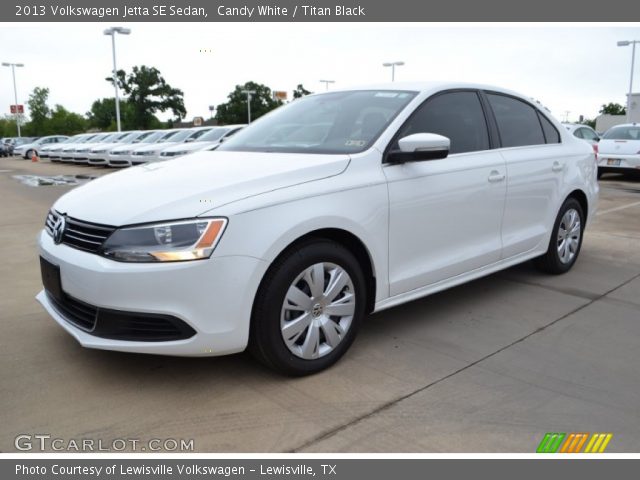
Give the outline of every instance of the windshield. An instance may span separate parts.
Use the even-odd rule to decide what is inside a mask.
[[[117,140],[118,143],[130,143],[141,134],[140,133],[139,131],[133,131],[135,132],[131,132],[124,134],[120,137]]]
[[[199,131],[195,131],[190,129],[188,130],[181,130],[179,131],[173,136],[169,139],[173,142],[181,142],[185,140]]]
[[[401,91],[385,91],[368,90],[339,92],[304,97],[274,111],[245,128],[223,143],[218,150],[223,151],[256,151],[290,153],[356,153],[368,149],[395,117],[415,96],[417,92]]]
[[[136,136],[132,140],[130,143],[139,143],[143,142],[145,143],[154,141],[162,135],[162,132],[152,131],[146,131],[142,132],[138,132]]]
[[[220,139],[223,135],[230,130],[227,128],[221,127],[217,127],[207,132],[199,138],[199,141],[216,141]]]
[[[205,129],[200,129],[193,132],[187,139],[190,142],[200,138],[201,137],[212,130],[212,128],[207,128]]]
[[[75,143],[87,143],[91,140],[93,140],[97,138],[97,135],[95,134],[93,134],[88,136],[85,138]]]
[[[603,137],[604,139],[623,140],[640,140],[640,126],[637,126],[626,126],[614,127],[607,131]]]
[[[80,140],[81,140],[84,135],[85,134],[78,134],[67,139],[59,143],[76,143]]]
[[[156,139],[156,143],[160,143],[166,141],[174,136],[179,132],[181,132],[178,130],[174,130],[172,131],[164,132],[160,132],[163,134]]]

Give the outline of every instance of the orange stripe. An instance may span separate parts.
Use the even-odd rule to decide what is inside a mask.
[[[590,434],[588,433],[584,433],[583,432],[582,437],[576,448],[574,452],[579,454],[582,448],[582,447],[586,441]]]
[[[580,433],[576,433],[575,436],[574,441],[573,441],[571,446],[568,451],[568,453],[575,453],[575,449],[577,445],[582,437],[582,434]]]
[[[571,433],[567,438],[560,451],[560,453],[566,453],[567,450],[570,444],[574,438],[575,436],[575,434]]]

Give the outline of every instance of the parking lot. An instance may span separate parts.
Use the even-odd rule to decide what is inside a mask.
[[[278,376],[255,362],[248,354],[216,358],[177,358],[139,355],[83,349],[46,314],[33,298],[41,288],[35,238],[53,201],[73,186],[30,187],[17,181],[13,175],[105,175],[114,170],[0,158],[0,319],[3,328],[0,337],[0,452],[15,452],[14,437],[20,434],[45,434],[68,439],[160,438],[193,439],[196,452],[533,452],[546,432],[612,432],[608,452],[638,452],[640,436],[640,180],[607,175],[602,179],[599,214],[586,233],[580,260],[570,273],[555,278],[538,273],[529,263],[369,317],[352,348],[337,366],[312,377],[293,379]]]

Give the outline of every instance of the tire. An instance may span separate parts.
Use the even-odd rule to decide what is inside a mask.
[[[583,237],[585,220],[583,210],[579,202],[574,197],[569,197],[564,203],[560,209],[554,224],[547,252],[542,256],[535,259],[535,265],[541,270],[547,273],[554,274],[562,274],[568,272],[574,265],[580,253]],[[580,222],[576,225],[575,221]]]
[[[260,361],[268,367],[290,376],[299,376],[312,374],[328,368],[343,356],[353,342],[365,314],[366,296],[365,279],[356,257],[347,249],[334,241],[323,239],[310,239],[284,252],[272,265],[265,276],[255,298],[250,331],[249,350]],[[320,272],[323,278],[320,283],[314,282]]]
[[[26,151],[24,157],[24,159],[29,160],[31,159],[33,152],[33,150],[29,149],[31,150]]]

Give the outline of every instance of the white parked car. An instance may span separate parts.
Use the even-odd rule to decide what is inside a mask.
[[[47,145],[61,143],[68,139],[68,136],[60,135],[55,135],[49,136],[42,137],[30,143],[25,143],[15,147],[13,151],[13,155],[21,156],[25,159],[30,159],[34,155],[39,157],[39,150],[43,147]]]
[[[62,148],[60,155],[61,161],[71,163],[87,163],[89,149],[98,144],[111,135],[110,133],[97,133],[88,138],[74,144],[67,145]]]
[[[133,165],[158,161],[161,160],[160,153],[165,149],[171,146],[178,144],[195,141],[199,137],[212,129],[214,127],[197,127],[189,129],[176,129],[172,135],[168,135],[157,142],[137,149],[133,151],[130,158]]]
[[[383,310],[530,260],[547,272],[558,274],[571,270],[579,255],[585,227],[595,214],[598,198],[596,158],[591,147],[575,137],[537,105],[511,91],[483,85],[451,83],[392,84],[309,95],[265,115],[222,144],[216,151],[194,153],[183,159],[148,164],[99,178],[66,194],[54,203],[38,240],[44,289],[36,297],[50,315],[85,347],[120,351],[195,356],[230,354],[249,348],[265,364],[292,375],[314,373],[331,365],[348,350],[366,313]]]
[[[110,149],[108,153],[108,166],[113,167],[126,167],[131,166],[131,155],[132,151],[138,148],[155,142],[167,135],[167,130],[150,130],[143,132],[135,139],[130,143]]]
[[[161,151],[159,156],[161,160],[166,160],[179,157],[197,151],[206,150],[210,150],[217,146],[247,125],[229,125],[223,126],[215,127],[205,133],[195,140],[190,142],[170,146]]]
[[[85,134],[79,134],[72,136],[61,142],[55,143],[50,143],[41,147],[39,150],[39,158],[50,158],[50,154],[61,149],[65,146],[75,142],[81,139]]]
[[[593,146],[595,151],[598,151],[597,147],[600,137],[595,130],[588,126],[583,124],[563,123],[566,129],[577,138],[582,139]]]
[[[88,133],[86,134],[81,134],[73,137],[67,141],[52,147],[48,149],[48,156],[51,162],[69,161],[71,157],[68,157],[70,151],[72,151],[80,145],[89,142],[98,135],[95,133]]]
[[[113,148],[117,147],[130,142],[130,141],[141,133],[140,131],[126,131],[124,132],[114,133],[106,140],[89,148],[87,155],[87,163],[90,165],[107,165],[108,159],[108,151]]]
[[[608,130],[603,136],[599,144],[599,161],[598,171],[599,175],[606,173],[640,173],[640,124],[634,123],[615,126]]]

